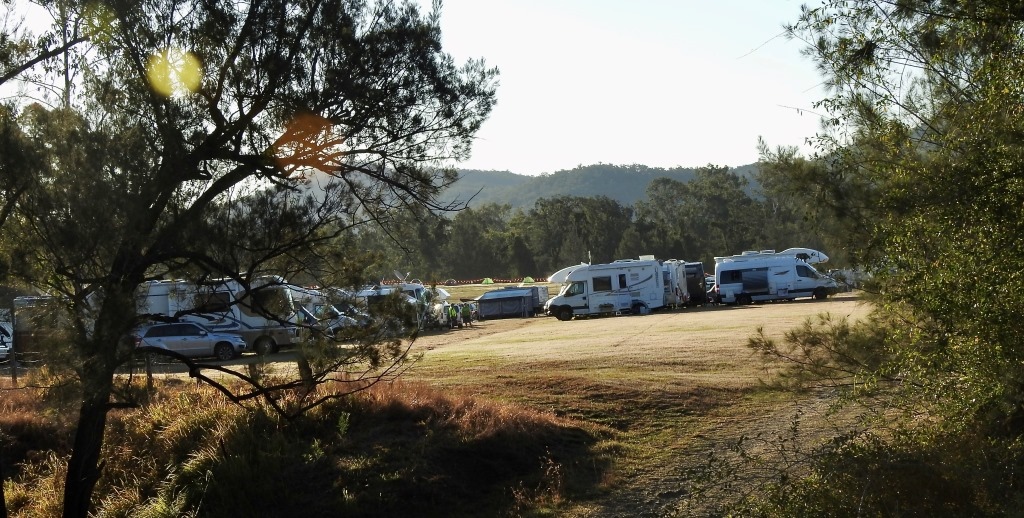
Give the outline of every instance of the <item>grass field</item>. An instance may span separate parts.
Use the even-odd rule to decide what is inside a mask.
[[[800,300],[795,302],[734,307],[723,306],[659,312],[649,315],[587,319],[564,322],[548,317],[483,321],[473,327],[419,337],[415,346],[424,356],[406,375],[406,379],[442,388],[449,393],[507,402],[577,421],[606,432],[598,447],[615,459],[597,496],[574,507],[569,516],[624,516],[632,509],[659,516],[679,506],[686,469],[703,461],[703,453],[745,435],[784,433],[799,409],[804,423],[812,423],[821,418],[828,402],[812,394],[801,400],[764,389],[762,383],[774,374],[745,345],[759,327],[775,338],[821,312],[858,320],[870,310],[852,294],[843,294],[824,301]]]

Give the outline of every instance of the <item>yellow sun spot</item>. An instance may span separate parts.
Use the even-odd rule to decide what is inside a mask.
[[[197,91],[201,85],[202,75],[202,65],[198,58],[189,52],[172,48],[159,51],[150,56],[147,65],[147,78],[152,88],[161,95],[168,97],[185,95],[185,93]]]

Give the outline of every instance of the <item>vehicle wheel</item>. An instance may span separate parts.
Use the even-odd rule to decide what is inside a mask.
[[[556,317],[561,321],[568,321],[572,320],[573,316],[573,311],[570,307],[565,307],[558,310]]]
[[[641,315],[644,307],[646,307],[644,305],[639,303],[636,303],[632,305],[631,310],[631,314],[636,315]]]
[[[276,352],[276,347],[272,339],[268,337],[262,337],[257,340],[254,345],[254,350],[257,354],[262,356],[271,353]]]
[[[813,292],[813,297],[818,300],[824,300],[826,299],[828,294],[827,294],[826,290],[819,288]]]
[[[736,300],[738,305],[748,305],[752,303],[752,299],[750,295],[744,294],[737,296]]]
[[[222,360],[232,360],[235,356],[235,352],[233,348],[230,344],[226,343],[217,343],[214,352],[217,359]]]

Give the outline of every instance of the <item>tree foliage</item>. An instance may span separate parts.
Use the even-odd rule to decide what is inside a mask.
[[[338,247],[351,243],[352,231],[372,220],[388,229],[397,208],[436,211],[454,207],[436,202],[437,193],[455,178],[437,164],[467,156],[472,137],[494,104],[496,71],[475,60],[458,67],[441,49],[438,11],[424,15],[414,3],[385,0],[273,1],[246,5],[214,1],[189,6],[155,0],[140,2],[44,2],[55,23],[36,42],[8,28],[0,42],[0,79],[23,82],[28,93],[0,110],[4,223],[2,241],[11,279],[58,297],[72,319],[75,375],[83,387],[78,427],[65,487],[64,514],[87,516],[99,469],[107,411],[134,402],[113,374],[133,355],[126,333],[139,322],[134,309],[136,287],[148,279],[230,277],[253,289],[251,282],[265,273],[324,280],[359,269],[335,264]],[[401,361],[403,350],[369,337],[357,352],[373,367]],[[351,360],[317,357],[306,381],[324,380]],[[305,187],[318,183],[317,195]]]
[[[804,160],[789,150],[764,151],[769,178],[777,185],[790,185],[789,196],[812,215],[837,221],[837,237],[855,262],[873,267],[879,282],[879,304],[885,339],[874,340],[884,360],[854,370],[859,381],[893,380],[884,392],[907,413],[889,434],[849,436],[828,463],[852,469],[829,479],[852,481],[872,462],[888,482],[871,485],[850,484],[841,505],[869,514],[1015,514],[1022,490],[1014,475],[1024,459],[1018,446],[1024,434],[1024,352],[1017,337],[1017,324],[1022,318],[1021,248],[1022,174],[1021,119],[1024,15],[1016,4],[1007,2],[910,0],[877,2],[829,1],[805,10],[788,32],[808,44],[808,54],[819,64],[831,94],[817,106],[828,113],[816,156]],[[775,493],[793,509],[836,497],[834,488],[806,480]],[[908,489],[908,464],[932,480],[956,481],[952,497]],[[833,469],[818,463],[816,478]]]

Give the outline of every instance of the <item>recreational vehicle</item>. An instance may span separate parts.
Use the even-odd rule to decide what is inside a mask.
[[[290,289],[284,279],[274,276],[256,278],[247,288],[233,279],[220,279],[198,284],[191,281],[179,280],[150,281],[140,286],[137,297],[137,313],[155,320],[174,319],[199,323],[213,331],[234,333],[242,336],[250,350],[262,354],[278,351],[280,347],[292,345],[300,341],[299,329],[295,324],[296,315]]]
[[[669,259],[662,262],[662,266],[664,277],[665,305],[672,307],[680,307],[685,306],[689,303],[690,297],[689,287],[687,283],[687,277],[686,262],[675,259]]]
[[[545,303],[545,313],[563,320],[570,320],[575,316],[633,313],[641,313],[662,307],[665,303],[665,287],[661,264],[657,261],[648,259],[643,260],[627,259],[605,264],[582,264],[568,272],[558,294]]]
[[[428,290],[422,283],[414,282],[399,282],[392,284],[379,284],[364,287],[355,294],[356,300],[366,308],[369,314],[375,317],[392,316],[400,318],[405,326],[416,327],[422,326],[428,311],[427,296]],[[392,297],[405,302],[405,305],[389,305],[389,301]]]
[[[708,301],[707,291],[710,285],[706,284],[706,277],[703,262],[686,262],[685,265],[687,286],[689,293],[689,303],[692,305],[705,305]]]
[[[780,254],[768,250],[759,252],[746,252],[742,254],[726,257],[716,257],[715,278],[717,297],[722,304],[748,304],[755,302],[778,300],[790,300],[800,297],[813,297],[817,299],[823,299],[836,292],[837,286],[834,280],[817,272],[810,264],[795,255]]]

